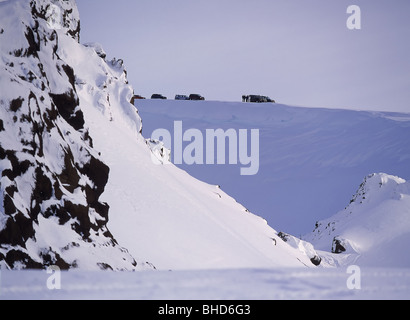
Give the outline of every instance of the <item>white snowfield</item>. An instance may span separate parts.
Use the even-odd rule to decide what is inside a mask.
[[[371,112],[351,110],[297,107],[278,104],[240,103],[242,102],[151,100],[147,99],[134,102],[143,120],[143,134],[148,138],[156,128],[164,128],[173,133],[174,121],[182,121],[183,131],[193,128],[198,129],[205,135],[206,129],[233,129],[237,132],[241,129],[260,129],[260,161],[259,172],[253,176],[240,176],[240,165],[184,165],[179,166],[198,179],[218,185],[252,212],[263,217],[277,230],[286,232],[298,237],[312,231],[316,221],[325,219],[338,212],[346,206],[362,181],[369,174],[382,172],[410,180],[410,145],[407,140],[410,135],[410,113]]]
[[[311,257],[316,253],[322,258],[321,267],[338,267],[355,263],[362,266],[383,267],[410,267],[410,256],[407,247],[410,242],[410,221],[409,182],[402,178],[384,173],[368,174],[372,172],[394,172],[405,177],[410,176],[410,146],[407,141],[410,134],[410,113],[371,112],[295,107],[277,104],[255,104],[235,102],[208,101],[202,102],[176,101],[138,100],[136,104],[144,121],[144,133],[148,136],[158,128],[165,128],[172,133],[175,121],[181,121],[185,130],[196,128],[204,132],[208,129],[222,128],[226,132],[232,128],[236,130],[256,128],[260,129],[260,169],[258,175],[246,177],[241,176],[237,165],[180,165],[192,175],[209,182],[219,181],[223,189],[232,194],[249,209],[255,208],[256,212],[264,217],[283,232],[298,231],[289,237],[288,244]],[[331,254],[335,239],[345,244],[347,250],[339,254]],[[349,205],[352,194],[360,187]],[[303,230],[316,230],[312,233]],[[345,207],[341,212],[331,217]]]
[[[272,269],[231,269],[219,270],[161,271],[126,272],[96,271],[74,271],[64,272],[57,278],[52,274],[48,274],[44,271],[5,271],[1,273],[2,281],[0,288],[0,299],[71,300],[103,299],[161,300],[281,300],[301,299],[310,300],[352,300],[375,299],[379,300],[392,299],[410,300],[410,269],[381,268],[365,268],[361,269],[360,289],[350,289],[348,285],[352,282],[351,275],[344,269],[270,268]]]

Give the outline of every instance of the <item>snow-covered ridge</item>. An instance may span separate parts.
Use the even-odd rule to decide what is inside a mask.
[[[307,241],[313,243],[316,249],[339,254],[352,255],[358,263],[362,265],[408,267],[410,263],[410,256],[407,249],[410,238],[410,182],[395,176],[380,173],[367,176],[346,208],[328,219],[317,222],[313,232],[303,238]]]

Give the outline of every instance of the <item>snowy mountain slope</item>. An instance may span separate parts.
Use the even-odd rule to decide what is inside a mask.
[[[143,133],[147,138],[157,128],[164,128],[174,133],[174,121],[182,121],[183,129],[197,128],[205,135],[206,129],[260,129],[260,166],[258,174],[254,176],[240,176],[240,165],[178,165],[196,178],[213,184],[219,184],[227,192],[253,212],[261,216],[277,229],[298,236],[310,232],[315,221],[326,218],[345,207],[352,194],[364,177],[373,172],[387,172],[410,180],[410,145],[407,140],[410,135],[410,114],[403,113],[373,112],[295,107],[276,104],[254,104],[235,102],[203,101],[162,101],[148,99],[135,102],[143,120],[144,128]]]
[[[62,268],[133,270],[154,266],[161,269],[228,268],[313,265],[305,253],[279,240],[275,231],[262,219],[252,214],[217,187],[200,182],[172,165],[166,166],[154,164],[149,146],[141,134],[141,120],[130,101],[133,91],[127,80],[123,62],[117,59],[107,60],[103,49],[97,44],[79,45],[79,15],[74,1],[37,1],[20,0],[1,2],[0,19],[1,62],[0,69],[1,92],[0,127],[0,168],[2,173],[0,183],[0,262],[9,269],[40,268],[54,263]],[[56,25],[50,18],[50,7],[61,13],[61,22]],[[139,261],[149,261],[148,265]]]
[[[1,90],[0,107],[0,256],[1,264],[9,268],[38,268],[53,264],[65,269],[73,267],[89,269],[132,269],[141,268],[125,248],[120,247],[107,228],[109,205],[99,200],[109,175],[109,168],[101,161],[97,151],[93,147],[92,138],[85,123],[74,82],[75,76],[73,68],[59,56],[58,52],[61,48],[61,39],[68,38],[77,43],[79,39],[79,15],[74,1],[4,1],[0,3],[0,86]],[[57,7],[60,14],[58,28],[50,28],[51,6]]]
[[[346,208],[330,218],[317,222],[315,230],[303,238],[314,244],[315,248],[325,251],[339,253],[342,258],[350,262],[354,260],[359,265],[382,267],[410,267],[410,256],[408,248],[410,241],[410,183],[398,177],[381,173],[367,176]],[[334,260],[340,259],[337,255],[333,255]]]
[[[95,148],[101,151],[101,157],[110,168],[110,176],[102,198],[110,205],[110,219],[108,226],[120,244],[125,246],[134,257],[142,257],[153,264],[159,269],[202,269],[283,266],[303,266],[303,263],[313,267],[308,256],[283,242],[276,235],[276,231],[267,225],[266,221],[252,214],[216,186],[206,184],[195,179],[173,165],[158,165],[153,161],[151,153],[144,138],[139,134],[141,122],[138,117],[129,118],[129,114],[135,114],[135,108],[129,102],[133,93],[125,82],[124,70],[121,65],[108,63],[109,69],[97,54],[91,55],[82,47],[67,38],[66,48],[70,48],[69,53],[60,52],[71,65],[75,65],[77,89],[84,112],[85,121],[89,125]],[[90,71],[90,61],[94,61],[93,66],[100,66]],[[84,59],[85,52],[88,59]],[[275,246],[273,239],[277,239]]]

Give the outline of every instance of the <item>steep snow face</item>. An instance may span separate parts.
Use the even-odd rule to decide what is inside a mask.
[[[0,85],[2,89],[0,100],[0,256],[1,264],[9,268],[41,268],[46,265],[57,265],[64,269],[74,267],[92,269],[137,269],[137,263],[125,249],[119,246],[107,227],[109,205],[99,200],[108,179],[109,169],[101,160],[98,153],[94,150],[75,85],[76,76],[72,66],[65,61],[60,52],[64,39],[68,39],[78,45],[80,24],[77,7],[74,1],[39,1],[18,0],[0,2]],[[57,21],[52,20],[53,10],[58,10]]]
[[[75,44],[72,40],[66,39],[66,48],[70,47],[69,51],[61,50],[60,54],[75,67],[77,91],[83,108],[85,121],[89,127],[95,148],[101,151],[101,157],[110,168],[110,175],[102,199],[110,204],[110,218],[108,226],[119,243],[127,248],[133,256],[143,258],[162,270],[234,268],[283,266],[301,267],[305,266],[314,267],[306,253],[280,240],[275,230],[268,226],[265,220],[252,214],[215,185],[208,185],[193,178],[183,171],[172,165],[161,165],[156,159],[156,150],[150,151],[150,144],[141,136],[141,120],[135,112],[135,107],[129,103],[133,93],[127,84],[122,63],[117,60],[105,62],[100,45],[90,44],[87,49]]]
[[[352,255],[360,265],[410,267],[410,257],[408,247],[410,240],[410,183],[398,177],[381,173],[370,175],[366,177],[348,206],[331,218],[317,222],[315,230],[303,238],[313,243],[316,249],[347,255]]]
[[[143,134],[148,137],[158,128],[165,128],[172,134],[174,130],[174,121],[182,121],[184,131],[192,128],[199,129],[205,137],[206,129],[233,129],[237,132],[241,129],[260,129],[260,143],[259,172],[253,176],[240,176],[240,165],[189,165],[185,163],[179,166],[195,177],[206,182],[220,185],[223,189],[253,212],[263,217],[277,229],[298,236],[311,231],[311,226],[318,220],[324,219],[344,208],[363,177],[373,172],[386,172],[410,180],[410,145],[407,140],[410,135],[410,113],[371,112],[295,107],[278,104],[266,104],[212,101],[196,101],[152,100],[136,100],[136,105],[144,122]],[[174,141],[165,147],[173,149]],[[190,142],[184,142],[185,148]]]
[[[252,214],[216,186],[200,182],[174,166],[157,165],[153,160],[150,146],[141,135],[142,123],[134,106],[129,103],[134,93],[128,82],[122,60],[106,60],[106,54],[99,44],[79,45],[79,20],[74,1],[37,1],[19,0],[1,2],[0,19],[1,62],[0,75],[1,87],[9,90],[1,94],[0,125],[0,167],[2,174],[0,182],[0,261],[8,268],[38,268],[53,264],[64,268],[132,270],[151,267],[151,264],[139,263],[133,257],[142,257],[160,269],[225,268],[284,266],[314,266],[305,252],[291,246],[279,239],[275,230],[268,226],[266,221]],[[58,25],[49,17],[52,6],[57,6],[62,19]]]

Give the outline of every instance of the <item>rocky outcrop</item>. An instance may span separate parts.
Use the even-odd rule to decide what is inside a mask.
[[[332,253],[334,253],[338,254],[346,252],[346,246],[345,242],[347,242],[343,239],[341,239],[337,237],[334,237],[332,244]]]
[[[86,125],[75,87],[75,76],[73,68],[60,58],[58,54],[60,37],[70,37],[79,42],[80,20],[74,0],[42,1],[17,0],[0,3],[1,32],[0,37],[0,79],[2,90],[0,98],[0,263],[11,269],[28,268],[42,268],[49,265],[56,265],[63,269],[82,267],[90,269],[135,269],[138,263],[117,242],[107,228],[109,205],[100,200],[109,176],[109,168],[101,160],[97,151],[93,149],[93,142]]]

